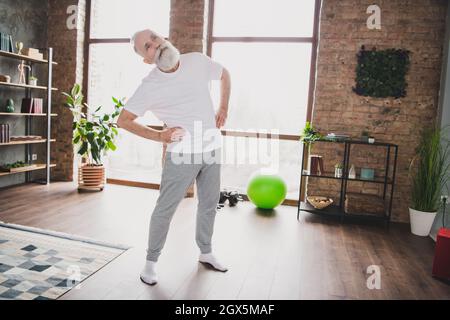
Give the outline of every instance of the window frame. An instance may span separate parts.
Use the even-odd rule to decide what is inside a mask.
[[[86,0],[86,19],[85,28],[84,55],[83,78],[83,85],[82,92],[84,96],[87,100],[89,96],[89,71],[90,53],[91,45],[96,44],[129,44],[132,38],[92,38],[91,35],[92,13],[92,8],[93,0]],[[114,184],[123,185],[134,187],[139,187],[158,190],[160,187],[160,183],[152,183],[128,180],[114,179],[106,177],[106,182],[110,184]],[[158,130],[162,130],[164,128],[161,126],[154,126],[151,125],[147,126]],[[89,101],[86,102],[89,104]],[[166,40],[169,38],[165,38]]]
[[[212,47],[214,42],[234,42],[249,43],[253,42],[280,43],[307,43],[311,44],[311,52],[310,75],[308,95],[307,110],[306,120],[311,122],[314,99],[314,95],[316,72],[317,53],[318,43],[318,33],[320,13],[321,4],[321,0],[315,0],[313,35],[310,37],[217,37],[213,36],[214,16],[214,8],[215,0],[208,0],[208,15],[207,38],[207,54],[210,58],[212,55]],[[300,135],[293,135],[281,134],[277,139],[284,140],[296,140],[300,139]],[[231,130],[223,130],[223,135],[233,135],[246,136],[247,132],[243,132]],[[253,134],[259,134],[256,130]]]
[[[84,58],[83,83],[83,93],[86,98],[88,98],[89,70],[90,48],[92,44],[129,44],[132,38],[91,38],[92,11],[92,0],[86,0],[86,17],[85,30],[84,53]]]
[[[212,51],[212,46],[214,42],[241,42],[245,43],[252,42],[283,43],[311,43],[311,51],[310,76],[308,95],[307,112],[306,120],[311,122],[314,97],[317,56],[319,23],[322,0],[315,0],[314,19],[313,33],[312,37],[213,37],[214,10],[214,4],[215,0],[208,0],[208,9],[206,49],[207,56],[211,57]],[[86,17],[85,30],[84,53],[83,84],[83,95],[88,98],[89,68],[90,50],[91,44],[103,44],[130,43],[131,38],[91,38],[92,8],[92,0],[86,0]],[[259,137],[267,139],[272,139],[296,141],[300,140],[300,135],[292,135],[286,134],[272,135],[255,131],[251,132],[247,131],[226,130],[221,130],[223,136],[246,137]],[[133,181],[109,179],[107,177],[107,182],[131,186],[136,186],[154,189],[158,189],[160,184],[144,183]],[[298,200],[286,199],[283,204],[298,206]],[[161,130],[162,126],[153,126],[149,125],[149,127]],[[308,157],[304,153],[303,158]],[[299,193],[304,194],[303,189]]]
[[[320,15],[322,0],[315,0],[313,27],[313,33],[311,37],[225,37],[217,37],[213,36],[214,17],[214,8],[215,0],[208,0],[208,14],[207,37],[207,56],[212,57],[212,47],[214,42],[236,42],[249,43],[253,42],[280,43],[311,43],[311,49],[310,73],[307,108],[306,121],[312,122],[312,113],[314,102],[314,95],[316,83],[316,69],[319,31]],[[256,131],[251,133],[231,130],[222,130],[222,135],[227,136],[254,137],[259,137],[260,133]],[[306,188],[306,183],[299,189],[299,200],[287,199],[282,204],[298,206],[300,201],[304,201]],[[269,137],[273,139],[297,141],[300,139],[300,135],[291,135],[281,134],[278,136]],[[308,154],[302,154],[303,163],[307,163]],[[267,138],[267,134],[262,136]]]

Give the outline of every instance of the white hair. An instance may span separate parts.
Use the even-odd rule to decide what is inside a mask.
[[[139,56],[145,56],[138,51],[138,49],[136,46],[136,39],[139,34],[145,32],[149,32],[151,37],[154,42],[156,38],[160,38],[164,40],[163,43],[156,49],[155,57],[156,57],[154,62],[160,69],[164,71],[172,69],[178,64],[180,57],[180,53],[178,49],[171,43],[167,40],[166,40],[161,36],[157,33],[150,29],[145,29],[135,32],[131,38],[130,43],[132,44],[135,51]]]
[[[150,32],[151,37],[159,37],[159,35],[157,33],[150,29],[145,29],[138,31],[133,34],[130,40],[131,45],[133,46],[134,50],[137,54],[140,54],[137,49],[135,44],[137,36],[141,33],[146,32]]]

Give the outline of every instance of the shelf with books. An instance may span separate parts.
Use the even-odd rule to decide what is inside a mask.
[[[25,72],[25,79],[22,78],[23,74],[19,75],[23,83],[30,83],[31,76],[33,76],[34,64],[46,64],[47,74],[45,81],[45,86],[41,85],[33,85],[8,82],[0,82],[0,89],[11,88],[19,88],[24,89],[22,104],[16,112],[9,113],[5,112],[0,112],[0,118],[3,124],[9,127],[6,133],[6,140],[2,139],[0,146],[25,145],[25,162],[31,166],[26,170],[15,172],[1,172],[0,176],[7,176],[11,174],[24,173],[26,182],[39,182],[31,175],[31,171],[41,170],[45,170],[45,177],[43,180],[45,184],[50,184],[50,169],[56,166],[50,163],[50,158],[51,148],[56,140],[51,138],[52,126],[52,119],[58,115],[52,112],[52,94],[59,89],[52,87],[53,77],[53,66],[58,64],[53,59],[53,48],[42,49],[46,52],[47,59],[40,59],[43,55],[38,50],[34,50],[33,57],[31,53],[33,49],[29,48],[30,56],[22,54],[0,50],[0,57],[19,60],[23,65],[26,61],[29,65],[29,72]],[[13,132],[15,126],[11,126],[8,121],[25,121],[25,132],[19,135],[24,135],[24,139],[17,139],[13,142],[14,134],[17,136],[17,132]],[[38,165],[32,165],[32,159],[34,154],[41,154],[46,158],[38,162],[45,162]],[[38,134],[43,139],[26,139],[31,135]],[[40,91],[46,91],[45,96],[33,96]],[[45,151],[36,152],[33,148],[45,148]],[[24,118],[13,119],[14,116]],[[28,51],[24,49],[24,54]],[[5,138],[5,133],[1,135]],[[37,128],[38,132],[34,133]]]

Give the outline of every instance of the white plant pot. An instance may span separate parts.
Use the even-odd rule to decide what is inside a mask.
[[[414,234],[420,236],[428,236],[431,230],[434,220],[436,216],[437,212],[425,212],[419,211],[409,208],[410,217],[411,231]]]
[[[29,80],[29,85],[33,86],[37,86],[37,80]]]

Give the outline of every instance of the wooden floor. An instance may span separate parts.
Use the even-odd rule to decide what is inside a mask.
[[[0,190],[0,221],[70,233],[105,241],[130,245],[131,249],[83,282],[80,289],[74,289],[65,294],[61,299],[450,299],[450,286],[430,277],[434,246],[433,240],[411,235],[407,225],[392,225],[389,230],[382,227],[337,222],[302,212],[300,222],[296,221],[296,207],[279,207],[270,215],[264,215],[247,202],[232,208],[227,207],[218,213],[214,237],[215,252],[231,269],[226,273],[216,273],[197,263],[198,251],[194,239],[196,199],[184,199],[173,220],[165,248],[158,264],[159,284],[151,288],[139,281],[139,273],[144,262],[149,220],[159,191],[113,185],[108,185],[102,193],[78,193],[73,183],[54,183],[49,186],[31,184]],[[379,265],[381,272],[381,290],[369,290],[365,284],[369,275],[366,271],[369,265]]]

